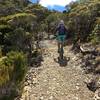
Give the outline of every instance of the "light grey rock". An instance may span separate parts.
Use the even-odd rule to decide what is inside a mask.
[[[39,100],[44,100],[44,97],[42,95]]]
[[[100,100],[100,89],[99,89],[95,92],[94,99],[95,100]]]
[[[27,81],[29,85],[32,83],[29,79],[28,81]]]
[[[51,96],[50,95],[49,100],[53,100],[53,96]]]
[[[27,86],[28,86],[28,82],[25,82],[24,85]]]

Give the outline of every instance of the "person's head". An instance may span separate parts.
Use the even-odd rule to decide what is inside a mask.
[[[62,20],[61,19],[59,24],[61,25],[64,25],[64,21]]]

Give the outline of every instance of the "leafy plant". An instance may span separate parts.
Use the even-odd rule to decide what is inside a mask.
[[[100,33],[100,25],[97,24],[94,29],[91,35],[90,36],[91,42],[94,44],[96,44],[100,43],[100,35],[99,37]]]
[[[9,70],[8,66],[7,66],[3,63],[5,62],[1,60],[4,58],[0,58],[0,87],[5,85],[7,82],[8,80],[9,82]]]
[[[9,72],[11,80],[13,80],[18,83],[20,83],[23,79],[27,70],[27,63],[26,56],[21,52],[16,52],[12,51],[7,54],[7,58],[5,60],[5,65],[8,66],[9,70]]]

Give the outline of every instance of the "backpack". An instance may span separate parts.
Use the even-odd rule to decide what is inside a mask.
[[[61,35],[66,35],[66,30],[64,25],[60,25],[58,29],[58,34]]]

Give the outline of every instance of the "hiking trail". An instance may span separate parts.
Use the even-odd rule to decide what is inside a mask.
[[[67,58],[65,59],[70,58],[67,62],[65,66],[60,66],[58,62],[57,61],[58,54],[57,51],[57,44],[55,40],[46,40],[42,43],[45,45],[44,58],[43,56],[44,61],[43,61],[41,66],[37,68],[31,67],[26,76],[27,78],[25,84],[25,85],[22,96],[20,100],[93,100],[93,93],[90,91],[89,90],[84,82],[88,80],[89,78],[89,76],[85,74],[84,73],[80,66],[81,66],[81,59],[79,58],[79,54],[76,54],[76,55],[70,50],[71,48],[71,46],[65,46],[64,49],[64,56]]]

